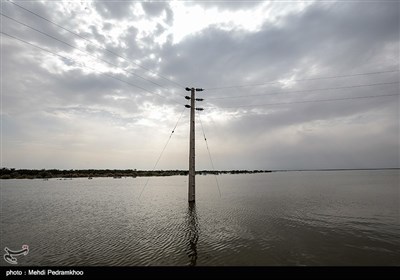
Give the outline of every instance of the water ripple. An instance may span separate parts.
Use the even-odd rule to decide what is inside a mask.
[[[144,184],[143,178],[122,180],[104,179],[85,180],[81,179],[68,181],[10,180],[3,182],[1,199],[2,207],[1,220],[2,234],[1,247],[20,248],[22,244],[29,244],[30,254],[19,260],[19,265],[104,265],[108,266],[193,265],[400,265],[400,250],[397,189],[392,186],[398,183],[398,175],[387,172],[375,177],[373,171],[366,174],[357,172],[335,177],[332,173],[289,173],[234,176],[225,175],[220,177],[222,197],[218,196],[212,178],[208,176],[201,176],[198,181],[198,199],[195,205],[187,205],[187,183],[182,177],[152,178],[142,197],[138,199],[140,188]]]

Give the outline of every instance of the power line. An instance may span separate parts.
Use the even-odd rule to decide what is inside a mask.
[[[398,68],[397,70],[391,70],[374,72],[345,75],[334,76],[322,77],[310,78],[291,80],[292,81],[304,81],[317,80],[328,79],[339,78],[350,77],[359,76],[370,75],[388,73],[399,72]],[[279,81],[272,81],[263,83],[256,84],[240,85],[226,86],[222,87],[206,88],[207,91],[214,90],[227,89],[236,88],[251,87],[260,86],[264,85],[282,83]]]
[[[68,43],[49,34],[45,32],[39,30],[33,27],[19,21],[4,14],[0,12],[1,15],[24,26],[55,40],[62,43],[87,55],[101,61],[119,69],[131,75],[135,76],[153,84],[157,86],[161,87],[165,89],[163,86],[157,83],[152,81],[132,72],[126,70],[122,68],[115,64],[100,58],[76,47]]]
[[[354,85],[350,86],[338,87],[325,88],[313,89],[302,90],[290,91],[278,92],[259,94],[254,94],[246,95],[232,96],[214,97],[210,97],[207,99],[225,99],[236,98],[251,97],[258,96],[277,95],[286,94],[302,92],[310,92],[319,91],[334,90],[345,89],[363,87],[375,86],[384,85],[399,84],[399,82],[387,82],[383,83],[366,84],[362,85]]]
[[[251,107],[269,106],[278,105],[298,104],[305,103],[324,102],[336,101],[347,100],[363,99],[372,98],[376,98],[394,96],[399,96],[399,94],[384,94],[386,95],[382,95],[362,96],[358,97],[340,98],[331,99],[313,100],[298,101],[290,102],[271,103],[265,104],[248,105],[234,106],[228,106],[218,107],[221,108],[232,108]]]
[[[158,158],[152,170],[153,171],[154,171],[160,160],[165,150],[171,139],[174,132],[177,127],[180,120],[181,119],[186,108],[184,108],[181,113],[171,133]],[[139,200],[143,192],[148,184],[150,177],[148,177],[140,193],[139,198]]]
[[[221,193],[217,176],[215,173],[215,169],[211,155],[211,153],[208,144],[204,129],[200,116],[200,113],[198,113],[198,117],[200,122],[203,134],[207,149],[210,161],[213,169],[214,175],[214,176],[218,190],[220,198],[221,197]]]
[[[140,86],[131,83],[106,73],[100,72],[97,70],[84,64],[82,65],[81,63],[81,66],[89,69],[103,75],[127,84],[131,86],[142,90],[154,95],[156,95],[165,99],[170,99],[167,97],[159,94],[148,90]],[[0,34],[2,34],[19,41],[39,49],[42,50],[66,60],[78,63],[80,63],[75,60],[71,59],[41,47],[9,34],[5,32],[1,31]],[[170,100],[178,104],[183,105],[182,103],[172,100]]]
[[[184,88],[184,86],[166,77],[156,73],[145,67],[139,64],[132,61],[125,57],[120,55],[117,53],[102,46],[97,42],[95,42],[75,32],[56,23],[32,11],[22,6],[8,0],[8,2],[32,14],[56,26],[74,35],[79,37],[84,40],[92,44],[94,44],[104,50],[137,66],[156,76],[172,83],[181,88]]]

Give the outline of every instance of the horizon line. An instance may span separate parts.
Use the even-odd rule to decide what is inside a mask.
[[[400,169],[400,167],[373,167],[369,168],[316,168],[294,169],[258,169],[260,168],[252,169],[222,169],[218,170],[204,169],[199,169],[195,171],[210,171],[214,172],[221,171],[223,172],[228,171],[335,171],[344,170],[342,171],[349,170],[375,170],[396,169]],[[112,170],[118,171],[122,170],[126,171],[128,170],[141,172],[142,171],[186,171],[189,169],[158,169],[152,170],[148,169],[124,168],[86,168],[70,169],[48,168],[23,168],[5,167],[1,167],[1,169],[12,170],[39,170],[37,171],[44,170],[53,170],[66,171],[89,170]]]

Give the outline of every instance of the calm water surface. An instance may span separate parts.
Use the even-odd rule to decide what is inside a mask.
[[[139,194],[147,178],[124,178],[120,179],[104,178],[64,180],[1,180],[1,251],[5,247],[16,250],[26,243],[30,250],[28,255],[18,257],[18,265],[84,265],[127,266],[150,265],[366,265],[400,265],[400,209],[399,170],[382,170],[378,171],[281,172],[246,175],[218,175],[222,196],[219,195],[214,176],[197,176],[196,205],[189,206],[187,202],[187,177],[182,176],[151,178],[140,199]],[[1,265],[7,265],[2,258]]]

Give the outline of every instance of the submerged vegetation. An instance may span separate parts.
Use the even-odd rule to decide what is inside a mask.
[[[86,177],[90,178],[97,177],[111,177],[115,178],[130,177],[168,176],[188,175],[188,170],[156,170],[150,171],[131,169],[122,170],[112,169],[93,169],[75,170],[43,169],[39,170],[35,169],[25,169],[5,168],[0,169],[0,179],[38,179],[61,178],[82,178]],[[224,174],[242,174],[259,173],[270,172],[272,171],[256,170],[251,171],[247,170],[215,171],[205,170],[195,172],[199,175],[215,174],[213,175]]]

